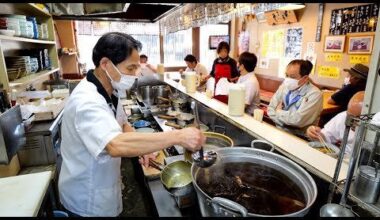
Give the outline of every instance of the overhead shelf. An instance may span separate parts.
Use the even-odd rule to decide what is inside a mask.
[[[9,86],[12,87],[23,86],[21,85],[29,84],[37,80],[41,79],[41,78],[49,75],[57,71],[59,71],[59,68],[54,68],[51,70],[47,70],[41,71],[37,73],[33,73],[19,79],[9,82]]]
[[[33,39],[29,38],[17,37],[4,35],[0,35],[0,40],[16,41],[21,42],[33,43],[42,44],[55,45],[55,41],[43,40]]]

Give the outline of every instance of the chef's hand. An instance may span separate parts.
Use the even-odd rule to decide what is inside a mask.
[[[316,126],[312,126],[308,127],[308,128],[306,132],[306,135],[310,138],[314,140],[319,140],[319,136],[323,137],[322,133],[321,132],[321,128]]]
[[[192,127],[188,128],[186,128],[179,130],[179,134],[178,139],[180,141],[180,145],[187,149],[188,150],[194,152],[200,149],[202,145],[204,145],[206,138],[200,130],[196,128]]]
[[[139,163],[143,165],[144,167],[148,168],[149,166],[149,159],[153,159],[153,160],[157,157],[158,153],[150,153],[152,154],[148,154],[141,156],[140,155],[139,162]]]

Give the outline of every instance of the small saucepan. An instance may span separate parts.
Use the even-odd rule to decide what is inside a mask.
[[[165,166],[151,159],[149,161],[149,165],[161,171],[160,176],[161,181],[166,190],[173,196],[176,197],[177,202],[182,200],[182,204],[185,200],[189,204],[185,204],[188,206],[192,205],[194,198],[195,194],[194,188],[192,183],[191,168],[191,163],[181,160],[175,161]]]

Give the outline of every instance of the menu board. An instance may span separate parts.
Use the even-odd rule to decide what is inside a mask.
[[[372,4],[352,7],[332,10],[331,14],[330,27],[329,31],[330,35],[344,35],[348,33],[368,32],[372,32],[376,31],[376,25],[378,17],[380,3],[376,4]]]

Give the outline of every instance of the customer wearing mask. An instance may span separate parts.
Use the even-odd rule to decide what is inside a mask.
[[[259,83],[254,73],[254,70],[256,66],[257,62],[257,58],[255,54],[247,52],[243,52],[239,57],[238,62],[238,68],[240,72],[240,76],[237,82],[239,84],[244,84],[245,86],[245,110],[247,113],[252,115],[254,110],[258,108],[260,104],[260,92],[259,94],[260,88]]]
[[[229,58],[230,47],[228,43],[223,41],[221,42],[220,42],[217,48],[217,52],[219,57],[215,59],[209,77],[208,75],[206,79],[207,81],[210,77],[214,77],[215,81],[215,88],[220,79],[225,78],[230,82],[235,82],[238,80],[239,74],[236,61],[230,57]],[[218,100],[227,104],[228,102],[228,96],[226,95],[215,95],[214,93],[214,98]]]
[[[118,216],[122,210],[121,178],[120,169],[121,157],[135,157],[149,154],[174,145],[180,145],[191,151],[196,151],[204,144],[205,138],[200,130],[192,128],[156,133],[138,133],[124,120],[117,121],[117,114],[122,114],[116,111],[120,104],[117,97],[119,92],[129,89],[135,81],[136,70],[139,65],[139,51],[143,45],[129,35],[117,32],[113,32],[103,35],[94,46],[92,58],[95,66],[95,70],[90,70],[85,78],[74,89],[65,106],[62,121],[62,140],[61,144],[62,164],[58,184],[60,201],[71,216]],[[148,158],[145,156],[143,163],[147,165]]]
[[[310,61],[298,60],[293,60],[286,66],[286,77],[283,83],[276,92],[272,98],[268,107],[268,116],[274,121],[277,126],[282,128],[299,136],[304,137],[304,133],[307,127],[311,125],[316,125],[319,119],[320,111],[321,113],[323,107],[322,92],[315,86],[309,82],[309,75],[313,67],[312,63]]]
[[[369,68],[366,66],[362,64],[355,64],[354,66],[349,69],[344,69],[344,71],[348,72],[349,76],[345,78],[345,84],[341,89],[336,92],[329,98],[328,103],[341,106],[341,110],[346,110],[349,101],[353,95],[360,91],[364,91],[366,86],[366,84]]]
[[[325,125],[323,129],[317,126],[310,126],[307,130],[306,134],[310,139],[319,141],[319,136],[323,138],[326,142],[331,143],[335,145],[339,145],[342,141],[344,133],[345,127],[345,123],[347,115],[351,116],[356,117],[360,116],[363,104],[364,96],[364,91],[360,91],[355,94],[349,101],[347,111],[342,112],[338,114],[333,118]],[[353,146],[355,137],[355,131],[350,130],[349,134],[345,153],[349,155],[352,151]]]

